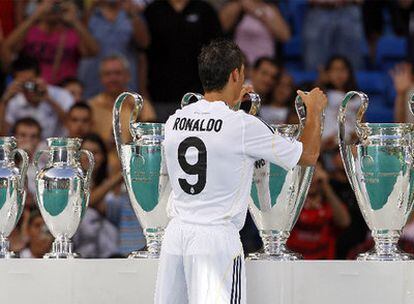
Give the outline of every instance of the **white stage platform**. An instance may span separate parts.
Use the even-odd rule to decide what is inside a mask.
[[[390,262],[320,261],[283,262],[247,261],[248,304],[395,304],[414,304],[414,262]],[[0,304],[151,304],[156,277],[157,261],[151,260],[63,260],[22,259],[18,260],[0,260]]]

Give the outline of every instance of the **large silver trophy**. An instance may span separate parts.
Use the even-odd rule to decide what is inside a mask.
[[[249,210],[258,229],[264,245],[264,252],[260,252],[249,255],[249,259],[258,260],[274,260],[285,261],[302,259],[301,255],[291,251],[286,247],[286,243],[303,207],[313,175],[314,170],[314,166],[302,166],[298,165],[290,170],[286,170],[276,165],[263,160],[258,160],[255,164],[251,195],[251,199],[249,203]],[[290,140],[297,140],[302,132],[306,118],[306,113],[304,105],[299,95],[295,102],[296,110],[299,117],[299,124],[291,124],[271,125],[276,133]]]
[[[20,149],[16,149],[17,145],[14,137],[0,137],[0,258],[11,258],[15,257],[15,254],[9,250],[9,244],[8,237],[16,225],[19,220],[23,210],[26,196],[25,187],[25,182],[28,165],[28,158],[27,153]],[[14,160],[17,153],[22,159],[20,167],[17,167]]]
[[[375,248],[366,253],[359,255],[358,260],[390,261],[407,260],[412,259],[411,255],[400,251],[397,245],[401,232],[412,210],[414,185],[413,140],[414,125],[405,123],[362,123],[363,116],[368,106],[368,97],[364,93],[352,91],[346,94],[339,111],[338,119],[339,127],[339,140],[341,155],[348,178],[355,193],[361,211],[366,222],[372,233],[375,243]],[[356,127],[356,134],[359,140],[355,144],[347,142],[345,126],[347,104],[355,97],[360,97],[361,105],[357,114]]]
[[[80,150],[82,140],[75,138],[48,138],[47,141],[49,149],[36,152],[34,163],[37,169],[36,180],[36,193],[38,205],[44,220],[47,226],[55,239],[52,245],[52,250],[43,257],[46,258],[74,258],[79,256],[72,251],[72,245],[71,238],[75,233],[86,210],[89,202],[89,195],[91,176],[94,165],[94,159],[91,151]],[[89,169],[85,172],[82,167],[80,160],[81,154],[86,154],[89,162]],[[48,156],[48,161],[45,167],[41,169],[38,166],[39,159],[46,152]]]
[[[158,258],[160,254],[161,245],[165,229],[169,221],[166,210],[168,200],[171,190],[165,162],[162,151],[162,143],[164,139],[164,124],[160,123],[148,123],[136,122],[139,113],[143,105],[143,99],[139,94],[124,92],[116,99],[113,111],[113,130],[119,157],[121,160],[124,178],[131,203],[134,211],[142,226],[147,243],[147,251],[135,251],[130,254],[128,258]],[[131,115],[129,127],[132,138],[131,142],[122,144],[121,131],[120,112],[124,101],[128,96],[133,98],[134,102],[134,110]]]

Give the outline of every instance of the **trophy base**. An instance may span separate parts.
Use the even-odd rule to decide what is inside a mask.
[[[69,253],[55,252],[51,252],[46,254],[42,257],[45,259],[69,259],[80,258],[80,256],[78,254],[74,253]]]
[[[145,251],[133,251],[135,252],[131,252],[128,256],[128,259],[157,259],[159,258],[159,254],[149,253],[151,252]]]
[[[80,256],[76,253],[72,252],[72,244],[69,238],[65,237],[60,237],[56,239],[55,240],[52,245],[52,251],[48,253],[47,253],[42,257],[45,259],[70,259],[79,258]]]
[[[0,259],[12,259],[17,258],[17,256],[14,252],[10,251],[6,251],[8,252],[0,252]]]
[[[357,260],[360,261],[407,261],[412,260],[414,259],[414,255],[400,251],[390,252],[383,253],[373,250],[359,255],[358,254]]]
[[[286,252],[272,253],[273,254],[265,253],[254,253],[250,254],[247,258],[247,260],[256,260],[277,261],[292,261],[303,260],[303,258],[301,254],[290,251],[284,251]]]

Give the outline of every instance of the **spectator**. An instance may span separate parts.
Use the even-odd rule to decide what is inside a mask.
[[[120,171],[111,176],[108,176],[108,160],[105,145],[99,136],[91,134],[85,137],[82,148],[91,151],[95,157],[95,166],[93,174],[90,202],[90,207],[87,212],[84,220],[75,238],[75,242],[82,255],[86,257],[109,257],[118,253],[127,254],[124,247],[129,244],[133,250],[143,247],[145,243],[141,229],[132,211],[132,208],[125,192],[121,191],[120,187],[122,184],[122,176]]]
[[[183,95],[188,92],[201,92],[202,90],[198,74],[197,58],[202,46],[211,40],[221,35],[220,23],[216,12],[209,4],[203,1],[174,0],[155,1],[148,5],[144,13],[146,18],[151,38],[151,42],[148,51],[148,92],[154,104],[158,121],[163,122],[180,106],[180,101]]]
[[[290,30],[288,26],[276,5],[260,0],[243,0],[239,1],[231,1],[224,5],[220,12],[220,19],[224,31],[233,33],[234,39],[240,48],[247,57],[248,64],[254,64],[258,58],[266,56],[272,58],[276,58],[276,41],[285,42],[290,39]]]
[[[263,57],[258,59],[255,63],[253,68],[251,72],[251,84],[253,85],[254,91],[260,95],[263,104],[269,103],[269,96],[273,89],[278,75],[280,71],[278,64],[272,59],[267,57]]]
[[[50,251],[53,240],[52,236],[48,230],[40,213],[38,210],[33,210],[30,214],[27,227],[27,234],[29,238],[28,246],[20,252],[20,258],[41,258]]]
[[[104,58],[101,62],[100,67],[100,76],[104,91],[90,100],[89,103],[92,109],[93,117],[93,132],[97,133],[104,141],[109,152],[110,164],[111,169],[119,167],[119,163],[113,136],[112,120],[114,101],[119,94],[127,90],[127,86],[130,78],[129,67],[128,63],[125,58],[119,55],[113,55]],[[125,141],[129,139],[129,124],[130,114],[132,110],[132,103],[126,103],[121,114],[122,132]],[[150,102],[146,100],[140,115],[140,121],[151,121],[155,120],[155,114]]]
[[[66,90],[71,94],[73,98],[75,103],[78,103],[83,101],[82,97],[83,95],[84,87],[81,81],[80,81],[76,78],[71,77],[65,79],[61,82],[59,86]],[[98,78],[95,78],[95,82],[96,80]]]
[[[329,180],[329,176],[320,165],[317,165],[313,179],[303,209],[287,243],[288,247],[297,252],[301,253],[305,259],[335,259],[336,229],[344,229],[348,227],[350,223],[350,216],[344,204],[338,197],[330,185]]]
[[[40,125],[37,121],[29,117],[28,117],[17,120],[12,129],[12,133],[15,137],[17,141],[18,148],[22,149],[27,152],[29,158],[30,164],[27,173],[27,186],[28,192],[26,198],[26,206],[31,207],[35,207],[35,199],[36,191],[35,182],[36,170],[33,165],[33,161],[36,153],[38,151],[43,147],[45,147],[45,143],[41,142],[42,129]]]
[[[362,0],[308,0],[310,5],[306,15],[303,27],[304,59],[304,63],[307,70],[315,70],[324,64],[332,55],[337,54],[347,57],[354,69],[363,69],[363,60],[362,43],[364,38],[363,31],[361,5]]]
[[[412,123],[414,122],[414,116],[409,112],[407,101],[411,99],[412,94],[414,93],[413,66],[407,63],[403,63],[396,65],[390,74],[393,80],[394,86],[396,92],[395,105],[395,109],[394,113],[396,122],[405,123],[405,122]]]
[[[12,67],[14,80],[10,83],[2,97],[0,105],[0,131],[5,134],[9,132],[9,128],[14,125],[16,121],[22,118],[30,117],[38,121],[42,128],[42,138],[62,135],[62,123],[64,122],[65,112],[73,103],[73,99],[69,93],[65,90],[48,84],[39,76],[38,66],[36,60],[24,57],[20,57],[14,62]]]
[[[336,258],[343,259],[347,258],[353,248],[365,241],[368,230],[368,228],[364,220],[360,210],[354,193],[346,175],[340,153],[337,147],[324,155],[324,160],[329,171],[330,180],[330,184],[333,190],[339,198],[346,206],[350,216],[350,225],[341,231],[338,235],[336,243]]]
[[[270,124],[283,124],[287,122],[288,115],[290,111],[294,108],[294,101],[296,96],[294,83],[292,77],[286,72],[282,72],[278,78],[275,85],[268,105],[262,105],[259,116],[265,121]]]
[[[90,16],[87,21],[89,29],[92,35],[100,45],[100,50],[96,57],[82,60],[79,70],[79,77],[85,85],[85,97],[89,98],[101,92],[103,88],[100,82],[96,81],[99,77],[99,62],[107,56],[115,53],[123,56],[128,60],[130,71],[130,79],[127,87],[131,90],[138,91],[137,62],[137,57],[138,49],[147,49],[149,42],[149,34],[145,23],[139,14],[139,10],[132,2],[132,0],[105,0],[100,2],[95,1],[88,14]]]
[[[75,103],[69,110],[67,114],[65,124],[67,132],[67,137],[74,137],[83,138],[91,132],[92,126],[92,110],[90,106],[85,103],[81,102],[79,103]]]
[[[325,119],[323,135],[322,138],[323,140],[322,149],[331,149],[337,146],[337,137],[338,127],[337,118],[339,108],[347,92],[357,89],[356,82],[351,64],[344,56],[333,56],[328,62],[324,71],[323,70],[320,79],[321,85],[325,88],[328,99],[328,105],[325,111]],[[359,102],[350,102],[347,107],[347,119],[346,124],[347,136],[350,136],[355,124],[356,116],[359,106]]]
[[[99,48],[97,43],[78,19],[76,7],[74,3],[70,1],[54,0],[43,0],[37,7],[34,13],[19,25],[7,38],[5,42],[5,48],[10,52],[18,53],[21,51],[25,54],[37,59],[39,63],[42,78],[49,84],[57,84],[67,77],[75,77],[77,72],[78,64],[81,56],[92,56],[97,54]]]

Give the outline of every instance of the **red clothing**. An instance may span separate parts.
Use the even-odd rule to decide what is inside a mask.
[[[287,244],[290,249],[303,255],[305,259],[335,259],[335,243],[336,239],[335,230],[333,226],[333,216],[331,206],[327,203],[323,203],[321,209],[303,209],[295,226],[291,233],[290,237]]]
[[[3,31],[4,38],[5,37],[6,37],[13,31],[15,23],[14,16],[15,16],[14,11],[14,0],[1,0],[0,3],[0,24]]]
[[[28,55],[38,60],[40,67],[42,78],[46,80],[49,84],[58,84],[67,77],[76,77],[78,64],[81,57],[79,49],[80,37],[74,29],[69,28],[62,31],[46,32],[37,26],[33,26],[28,32],[24,41],[23,52]],[[64,45],[60,63],[55,75],[53,75],[53,68],[56,56],[56,54],[60,44]]]

